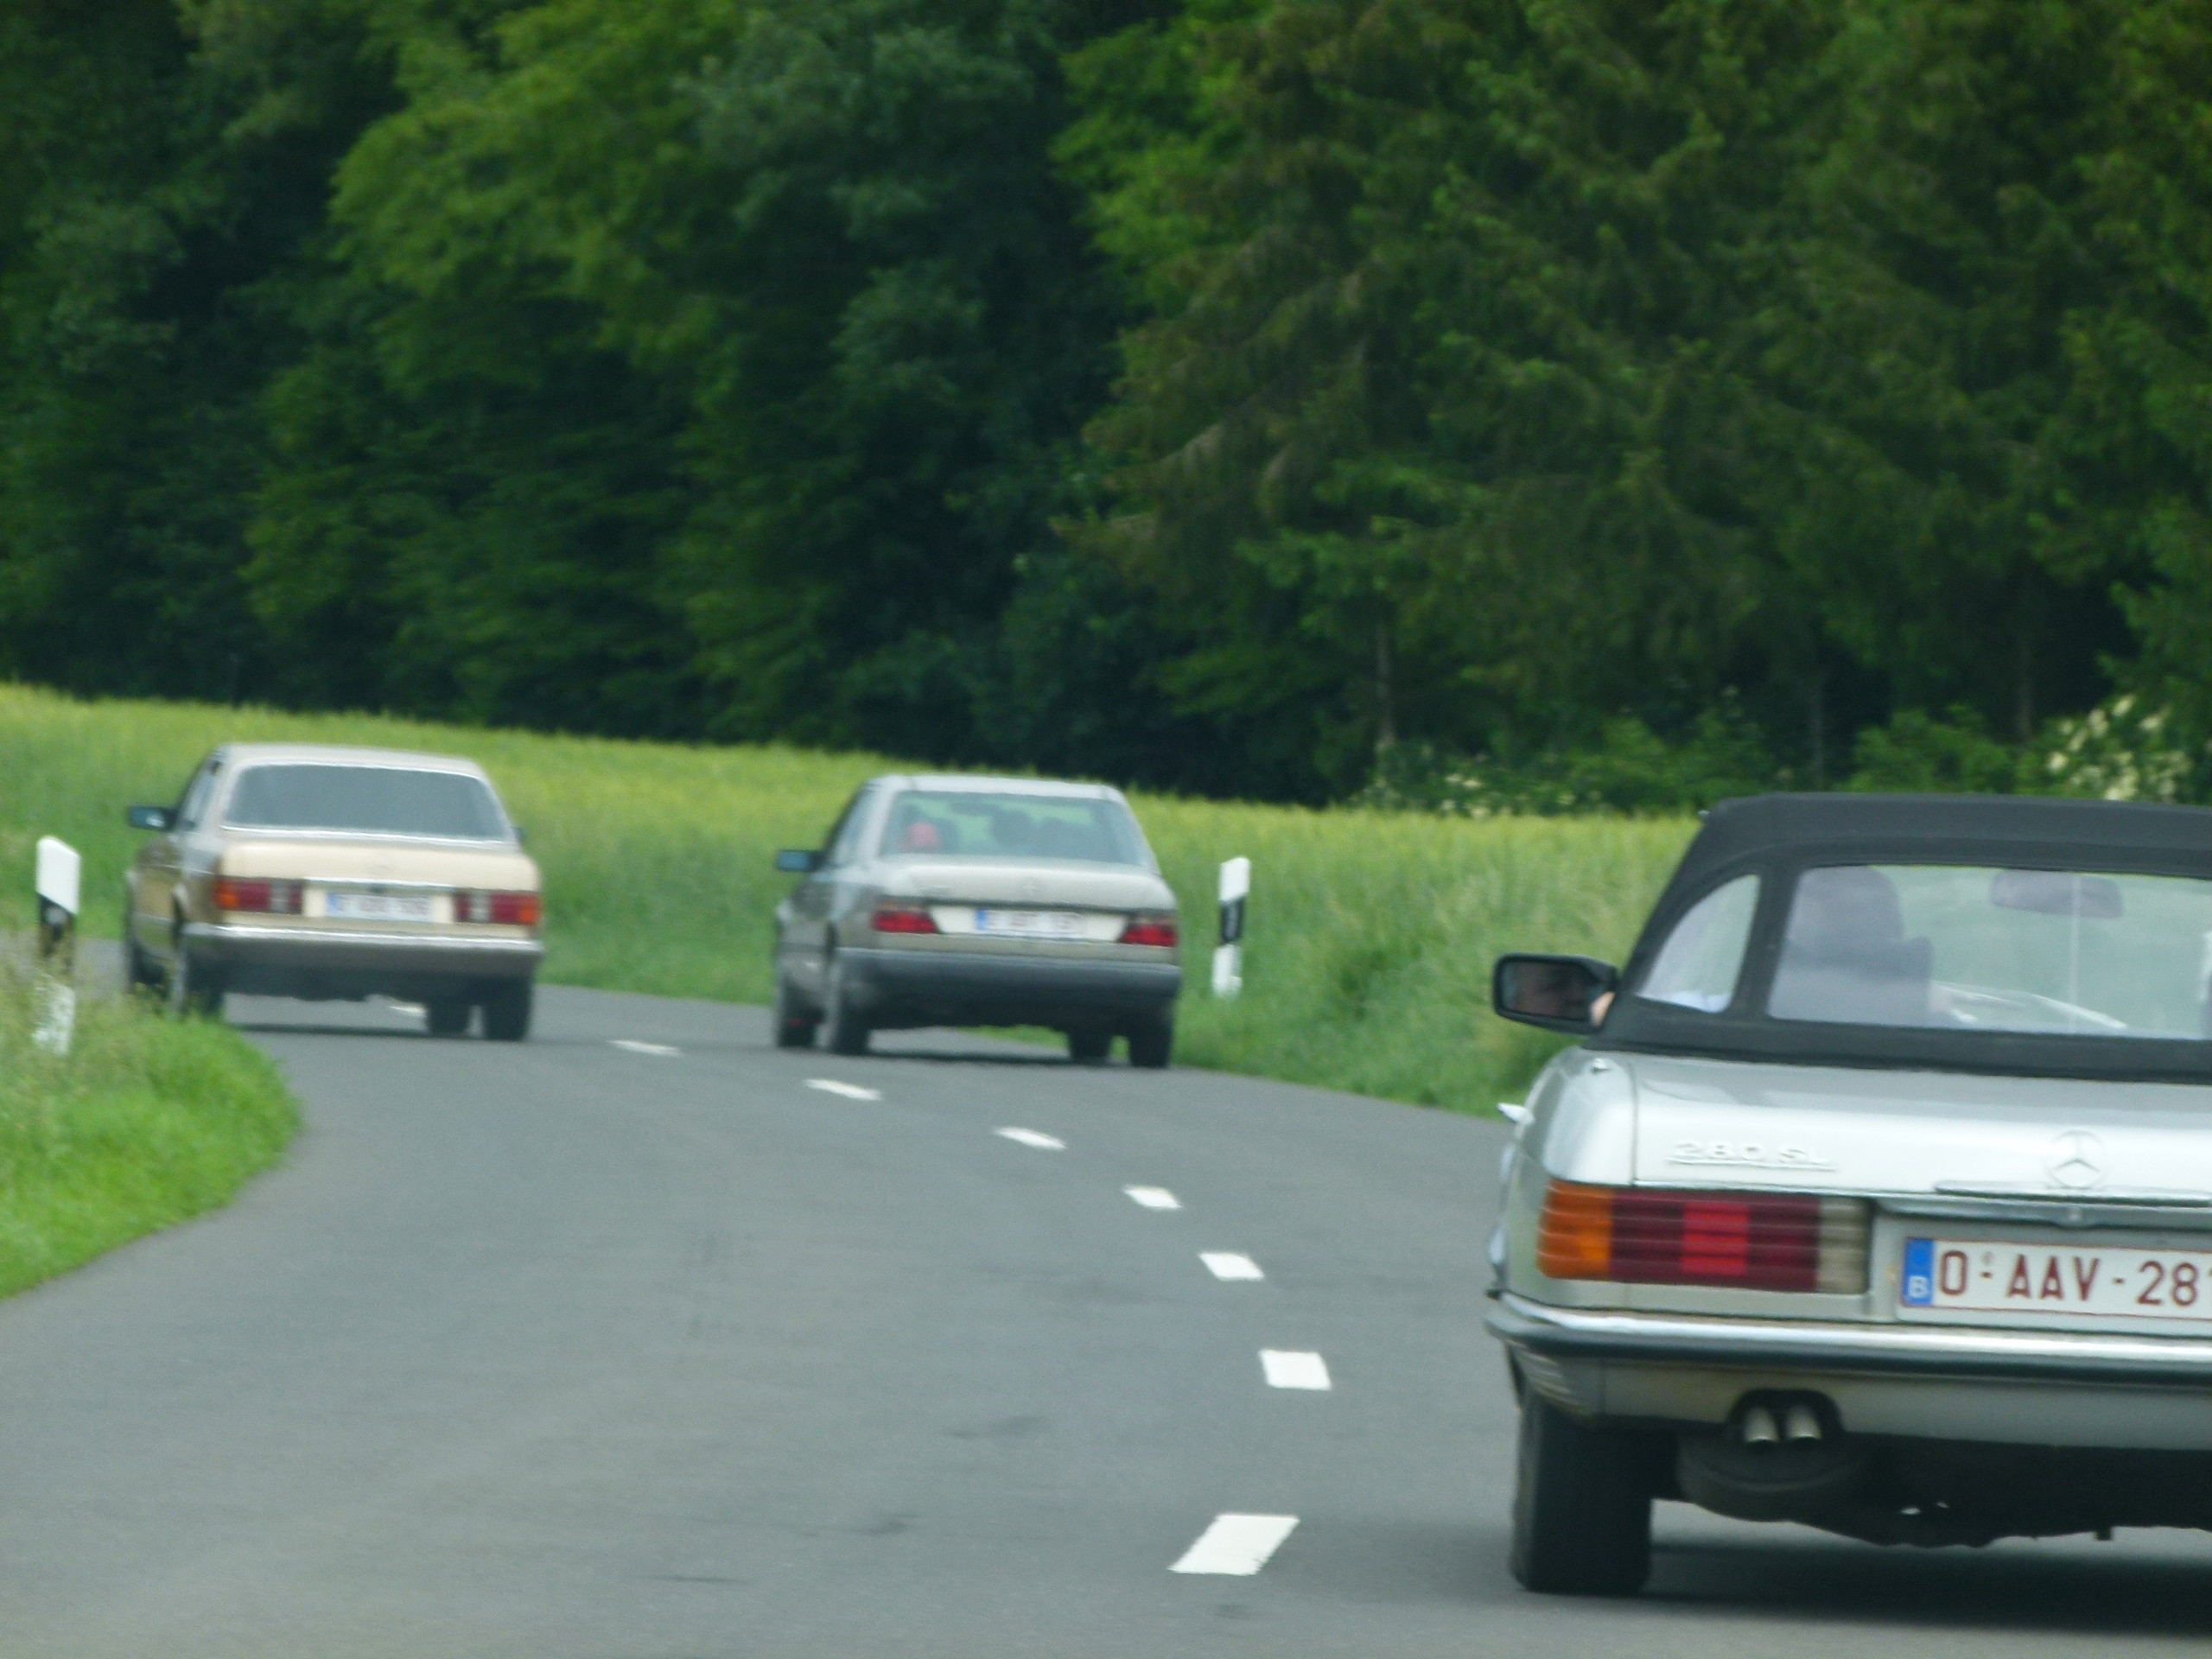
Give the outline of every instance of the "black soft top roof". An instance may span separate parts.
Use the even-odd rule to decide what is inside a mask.
[[[2099,854],[2120,855],[2126,868],[2171,865],[2176,874],[2212,874],[2212,809],[2053,798],[1830,793],[1767,795],[1724,802],[1712,809],[1675,877],[1677,883],[1767,849],[1848,853],[1859,847],[1887,855],[1907,843],[1923,843],[1927,855],[1943,861],[2003,864],[2033,849],[2037,864],[2075,864]]]
[[[1799,872],[1824,865],[1929,863],[2212,877],[2212,809],[2030,797],[1777,794],[1725,802],[1713,808],[1649,919],[1623,976],[1631,993],[1621,998],[1590,1046],[1815,1064],[1894,1066],[2166,1081],[2212,1082],[2212,1042],[1860,1027],[1772,1020],[1763,1011],[1782,941],[1785,910]],[[1688,909],[1723,881],[1756,873],[1764,881],[1737,997],[1726,1010],[1707,1014],[1633,995],[1660,944]]]

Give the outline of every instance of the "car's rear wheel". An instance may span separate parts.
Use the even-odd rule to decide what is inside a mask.
[[[527,979],[500,984],[487,994],[482,1002],[485,1037],[494,1041],[518,1042],[526,1039],[531,1031],[534,1005],[534,982]]]
[[[777,975],[770,1019],[776,1047],[786,1049],[806,1049],[815,1046],[819,1023],[780,971]]]
[[[158,969],[140,946],[136,937],[134,906],[127,890],[122,931],[128,987],[134,991],[156,989],[162,982]]]
[[[170,1013],[177,1017],[220,1018],[224,1006],[226,990],[216,970],[181,944],[168,976],[168,1002]]]
[[[833,959],[829,976],[823,1022],[827,1048],[835,1053],[849,1057],[867,1053],[872,1032],[850,998],[842,966]]]
[[[463,1036],[468,1031],[474,1011],[474,1004],[465,1000],[442,999],[429,1001],[425,1005],[426,1022],[429,1034],[435,1037],[448,1038]]]
[[[1171,1016],[1132,1030],[1127,1036],[1130,1065],[1140,1069],[1166,1069],[1171,1063],[1174,1031],[1173,1021]]]
[[[1641,1590],[1649,1573],[1653,1447],[1645,1436],[1580,1422],[1530,1389],[1522,1401],[1510,1565],[1515,1579],[1532,1592],[1571,1595],[1630,1595]]]
[[[1109,1055],[1112,1039],[1111,1032],[1092,1029],[1071,1029],[1065,1034],[1069,1056],[1071,1061],[1080,1064],[1095,1065],[1105,1062]]]

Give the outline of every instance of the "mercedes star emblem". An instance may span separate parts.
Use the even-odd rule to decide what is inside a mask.
[[[2095,1186],[2102,1181],[2101,1143],[2094,1134],[2083,1130],[2070,1130],[2058,1136],[2053,1144],[2047,1166],[2051,1179],[2060,1186],[2078,1191]]]

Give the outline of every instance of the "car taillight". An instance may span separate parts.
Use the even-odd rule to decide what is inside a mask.
[[[1708,1285],[1785,1291],[1864,1292],[1867,1272],[1870,1208],[1863,1200],[1807,1195],[1618,1188],[1554,1180],[1547,1193],[1538,1237],[1538,1267],[1548,1278],[1646,1283]]]
[[[1173,913],[1152,913],[1140,912],[1130,918],[1121,935],[1119,942],[1127,944],[1174,948],[1179,944],[1177,918]]]
[[[225,912],[296,915],[302,913],[303,884],[298,881],[229,877],[218,877],[213,883],[213,899],[216,908]]]
[[[454,895],[454,912],[456,922],[487,923],[495,925],[531,927],[538,926],[543,916],[542,895],[533,892],[482,892],[458,891]]]
[[[940,931],[927,906],[916,901],[880,899],[877,903],[873,914],[872,925],[878,933],[913,934],[938,934]]]

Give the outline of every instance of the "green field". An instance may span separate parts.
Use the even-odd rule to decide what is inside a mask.
[[[1489,962],[1506,948],[1583,951],[1618,958],[1688,840],[1688,822],[1511,819],[1471,821],[1139,798],[1136,808],[1183,902],[1191,982],[1179,1021],[1180,1062],[1478,1111],[1516,1092],[1554,1045],[1541,1034],[1498,1021],[1486,1011]],[[750,1001],[766,1000],[772,908],[791,883],[770,867],[775,848],[814,845],[855,784],[893,763],[867,755],[619,742],[421,724],[367,716],[301,716],[255,709],[128,702],[80,703],[25,688],[0,688],[0,765],[10,785],[0,815],[0,869],[21,873],[3,888],[16,925],[29,924],[32,844],[39,834],[59,834],[86,855],[87,930],[112,936],[119,919],[122,872],[138,840],[122,823],[126,804],[169,801],[201,754],[221,740],[287,739],[391,745],[467,754],[490,769],[546,872],[551,980],[578,985]],[[1240,854],[1255,860],[1243,997],[1226,1005],[1205,995],[1216,866]]]
[[[273,1064],[239,1035],[213,1023],[172,1021],[139,1001],[110,997],[83,1002],[69,1054],[53,1055],[31,1039],[41,1003],[37,988],[17,963],[0,962],[0,1296],[67,1270],[133,1238],[218,1207],[281,1155],[298,1125],[296,1109]]]

